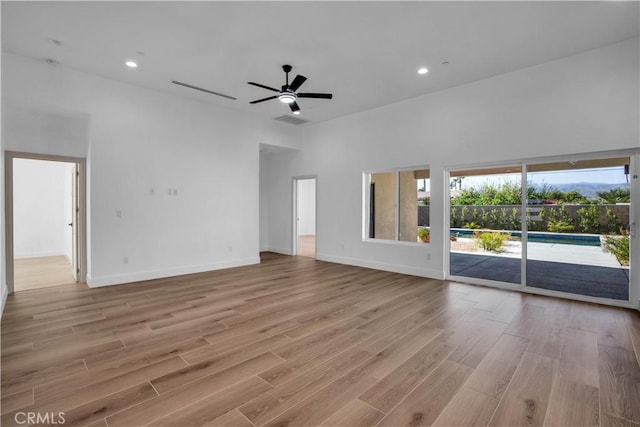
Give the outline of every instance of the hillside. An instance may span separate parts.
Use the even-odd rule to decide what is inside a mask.
[[[579,183],[556,184],[550,185],[558,190],[565,191],[570,191],[574,190],[578,192],[588,198],[596,198],[598,192],[602,192],[610,190],[614,188],[622,188],[629,189],[629,184],[625,182],[625,183],[612,184],[608,183],[600,183],[578,182]]]

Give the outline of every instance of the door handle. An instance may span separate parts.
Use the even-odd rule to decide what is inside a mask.
[[[73,225],[73,223],[69,223],[68,226],[72,227]]]

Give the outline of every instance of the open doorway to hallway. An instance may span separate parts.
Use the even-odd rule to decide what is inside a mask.
[[[307,178],[305,179],[295,179],[296,200],[295,225],[295,255],[313,258],[316,258],[316,178]]]
[[[15,157],[12,161],[12,200],[13,226],[12,230],[13,244],[13,291],[20,291],[74,283],[78,282],[78,239],[79,207],[78,200],[79,170],[78,163]]]

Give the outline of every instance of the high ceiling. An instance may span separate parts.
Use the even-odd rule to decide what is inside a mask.
[[[276,87],[284,83],[283,64],[293,64],[293,75],[300,73],[308,78],[300,92],[333,92],[334,100],[299,99],[303,119],[318,122],[362,111],[600,47],[639,35],[639,3],[635,1],[574,2],[141,2],[10,2],[2,1],[2,48],[7,51],[39,59],[52,58],[63,66],[269,118],[291,113],[287,106],[275,100],[251,106],[248,101],[272,95],[269,91],[247,85],[248,80]],[[206,94],[170,84],[174,79],[238,98],[233,100]],[[140,67],[134,70],[123,65],[128,58],[137,61]],[[417,75],[420,66],[429,67],[427,75]],[[60,40],[61,46],[54,45],[50,39]]]

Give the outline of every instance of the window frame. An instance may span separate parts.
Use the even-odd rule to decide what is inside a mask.
[[[400,236],[400,185],[400,173],[421,170],[427,170],[431,173],[429,165],[414,166],[380,169],[373,169],[362,171],[363,187],[363,196],[362,205],[363,209],[362,216],[362,233],[361,237],[363,242],[405,245],[414,246],[422,246],[430,243],[399,240]],[[370,188],[372,174],[382,174],[385,173],[395,173],[395,179],[394,217],[394,239],[374,238],[369,237],[370,217],[370,203],[371,199]],[[431,214],[431,202],[428,207]]]

